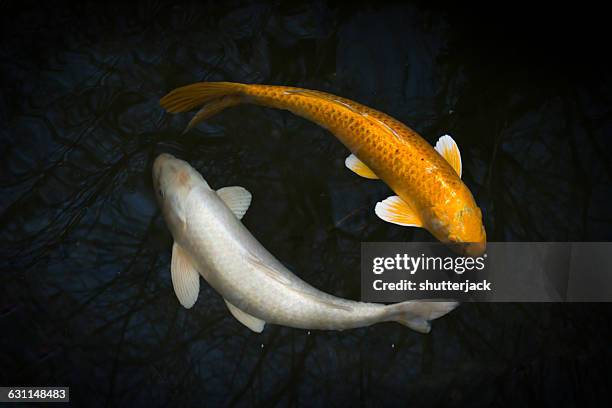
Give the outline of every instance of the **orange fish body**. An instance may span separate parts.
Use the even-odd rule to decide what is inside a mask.
[[[350,100],[322,92],[292,87],[215,82],[202,82],[175,89],[161,100],[162,107],[173,113],[185,111],[204,105],[189,124],[187,130],[203,120],[228,107],[244,103],[248,103],[288,110],[297,115],[313,121],[332,132],[353,154],[346,159],[347,167],[363,177],[383,180],[397,195],[378,203],[375,210],[377,215],[387,221],[401,225],[422,227],[428,230],[440,241],[454,246],[467,255],[480,256],[486,248],[486,235],[482,222],[481,212],[468,188],[461,180],[461,160],[459,150],[451,137],[445,136],[440,139],[435,149],[417,133],[397,120],[385,114]]]

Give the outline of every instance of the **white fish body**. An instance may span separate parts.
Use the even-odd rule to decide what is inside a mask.
[[[240,221],[251,201],[251,194],[242,187],[226,187],[216,191],[210,188],[202,176],[187,163],[168,154],[161,154],[153,165],[153,177],[157,195],[165,220],[174,238],[171,272],[174,289],[181,304],[187,308],[192,307],[199,294],[199,274],[223,297],[231,313],[241,322],[254,331],[261,332],[267,323],[305,329],[329,329],[340,330],[367,326],[381,321],[396,321],[423,333],[430,330],[430,320],[442,316],[456,307],[457,302],[412,301],[389,305],[352,301],[333,296],[316,289],[293,274],[258,242]]]

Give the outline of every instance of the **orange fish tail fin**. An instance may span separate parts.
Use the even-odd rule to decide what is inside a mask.
[[[175,113],[188,111],[221,98],[228,96],[240,96],[249,85],[227,82],[201,82],[174,89],[160,100],[160,105],[170,113]]]
[[[438,301],[425,301],[420,300],[416,301],[408,301],[386,306],[385,321],[395,321],[421,333],[427,333],[431,330],[430,321],[438,318],[450,312],[458,306],[458,302]]]
[[[234,106],[238,105],[242,103],[244,98],[242,96],[234,95],[224,96],[213,100],[204,104],[204,106],[196,113],[187,126],[183,133],[187,132],[194,127],[199,123],[215,115],[225,109]]]
[[[189,123],[184,132],[188,131],[199,123],[229,107],[238,105],[243,102],[243,92],[249,85],[227,82],[202,82],[185,86],[175,89],[163,97],[160,101],[160,105],[170,113],[175,113],[187,111],[203,106],[192,119]]]

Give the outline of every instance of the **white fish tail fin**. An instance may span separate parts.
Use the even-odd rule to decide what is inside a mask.
[[[387,312],[385,321],[395,321],[421,333],[429,333],[431,329],[430,321],[445,315],[457,307],[460,304],[457,302],[441,301],[410,301],[389,305],[386,308]]]

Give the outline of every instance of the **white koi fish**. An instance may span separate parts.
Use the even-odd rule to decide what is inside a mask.
[[[430,320],[443,316],[457,306],[457,302],[425,301],[410,301],[389,305],[359,302],[336,297],[318,290],[293,274],[258,242],[240,221],[250,205],[251,195],[245,188],[234,186],[213,190],[198,172],[187,163],[168,154],[161,154],[155,161],[153,167],[153,180],[157,198],[165,219],[174,239],[171,264],[171,274],[173,286],[180,303],[186,308],[191,308],[196,302],[199,292],[199,276],[203,277],[223,298],[232,315],[251,330],[261,333],[266,323],[304,329],[339,330],[368,326],[378,322],[395,321],[423,333],[430,332]]]

